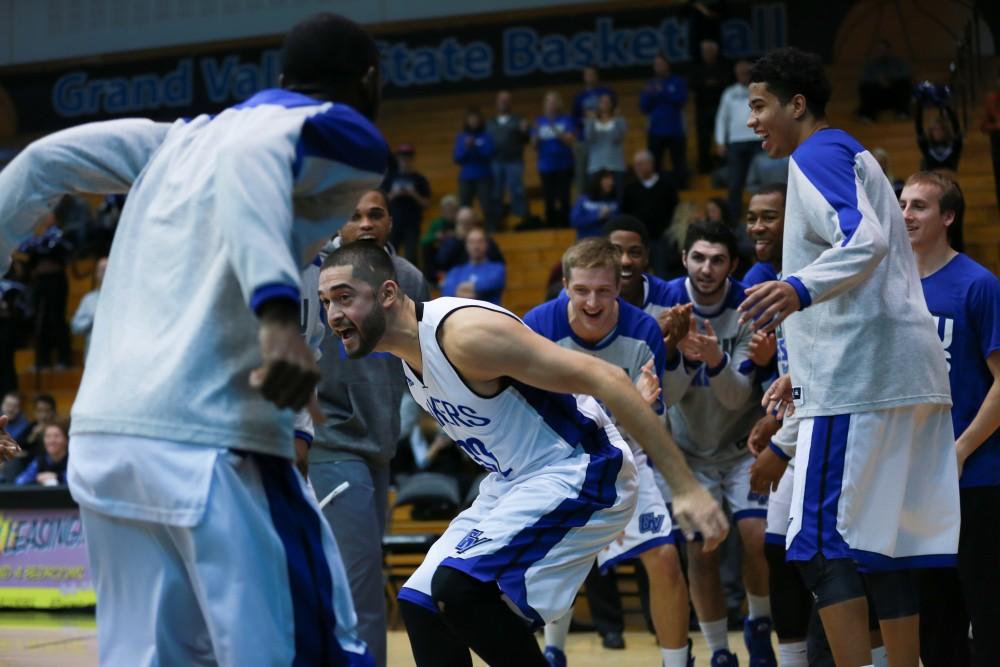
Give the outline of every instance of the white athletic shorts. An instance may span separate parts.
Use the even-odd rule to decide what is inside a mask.
[[[495,582],[509,603],[536,627],[560,618],[569,610],[598,553],[621,533],[635,512],[637,489],[636,469],[628,446],[619,439],[608,452],[594,455],[580,453],[519,478],[506,480],[495,472],[482,481],[478,497],[470,507],[456,517],[430,549],[422,563],[401,588],[398,598],[437,612],[430,589],[436,568],[447,565],[484,582]]]
[[[765,543],[777,544],[784,548],[786,541],[794,481],[794,466],[791,462],[780,480],[777,488],[768,496]]]
[[[692,470],[698,482],[708,490],[720,505],[725,505],[734,521],[752,518],[766,518],[767,509],[767,496],[754,493],[750,488],[750,472],[754,459],[748,452],[743,458],[726,464],[717,466],[691,463]]]
[[[793,495],[786,546],[789,560],[806,561],[821,552],[827,559],[852,558],[862,571],[955,565],[960,521],[957,466],[950,407],[932,403],[868,412],[801,419],[797,443]]]
[[[643,454],[633,452],[636,462],[638,481],[637,505],[634,514],[622,533],[606,547],[598,553],[597,560],[599,568],[603,572],[620,562],[636,558],[644,552],[664,544],[674,544],[672,518],[655,479],[653,470]]]

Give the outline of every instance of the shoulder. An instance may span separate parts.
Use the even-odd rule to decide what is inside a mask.
[[[686,303],[690,301],[685,284],[685,277],[680,277],[664,282],[660,298],[659,305],[670,306]],[[654,294],[651,288],[650,295]]]
[[[973,298],[985,305],[984,301],[1000,300],[1000,279],[988,269],[965,254],[960,254],[954,259],[955,264],[954,269],[950,274],[968,285],[969,298]]]
[[[735,309],[741,304],[746,297],[745,293],[746,285],[742,282],[734,278],[730,278],[730,289],[726,299],[726,308]]]
[[[655,349],[654,342],[662,342],[662,335],[658,323],[651,315],[619,298],[619,323],[622,333],[651,343],[651,347]]]
[[[382,135],[369,120],[347,105],[326,103],[304,119],[298,143],[297,160],[303,155],[333,160],[364,171],[384,173],[388,164],[388,147]]]
[[[524,322],[535,331],[542,333],[544,330],[553,328],[558,320],[558,314],[560,306],[565,309],[565,298],[561,297],[543,303],[533,308],[526,313],[524,317]]]
[[[767,262],[757,262],[748,270],[743,279],[744,286],[752,286],[760,283],[777,279],[777,271],[773,265]]]

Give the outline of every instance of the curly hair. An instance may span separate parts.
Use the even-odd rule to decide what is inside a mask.
[[[827,105],[831,96],[831,86],[820,56],[792,47],[786,47],[769,52],[754,63],[750,75],[750,83],[765,83],[770,91],[778,97],[782,104],[786,104],[796,95],[800,94],[805,98],[807,110],[817,119],[824,119]]]

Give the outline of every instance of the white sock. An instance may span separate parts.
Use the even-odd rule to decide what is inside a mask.
[[[755,596],[747,593],[748,606],[749,608],[749,620],[755,620],[761,618],[771,618],[771,606],[769,596]]]
[[[717,650],[729,650],[728,635],[728,622],[726,617],[718,620],[705,622],[699,622],[700,629],[709,648],[710,652],[714,654]]]
[[[889,667],[889,664],[886,649],[884,646],[872,648],[871,652],[873,667]]]
[[[663,667],[687,667],[688,661],[688,646],[678,649],[660,648]]]
[[[561,650],[565,649],[566,642],[572,618],[572,607],[564,616],[545,625],[544,630],[545,646],[553,646]]]
[[[779,643],[779,664],[783,667],[807,667],[808,663],[807,652],[807,645],[806,641],[797,641],[799,642]]]

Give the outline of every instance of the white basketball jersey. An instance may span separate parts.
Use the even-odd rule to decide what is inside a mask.
[[[486,302],[459,298],[445,297],[416,305],[423,367],[422,378],[403,361],[404,370],[411,394],[438,422],[444,431],[478,464],[505,479],[520,477],[572,456],[587,454],[610,454],[615,446],[624,444],[610,419],[593,398],[548,392],[507,378],[501,391],[493,396],[482,396],[471,389],[450,362],[438,343],[438,329],[448,316],[461,308],[485,308],[521,321],[507,310]]]

